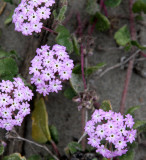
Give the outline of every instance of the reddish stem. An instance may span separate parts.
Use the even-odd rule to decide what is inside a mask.
[[[44,26],[41,28],[43,29],[50,32],[50,33],[54,33],[52,34],[58,35],[58,33],[52,30],[51,29]]]
[[[82,42],[80,46],[81,54],[81,64],[82,78],[84,86],[84,90],[85,89],[87,88],[86,83],[84,71],[84,48]],[[78,25],[78,33],[81,39],[82,35],[82,25],[81,20],[79,12],[77,15]]]
[[[83,48],[84,50],[82,43],[80,47],[81,47],[81,64],[82,78],[84,86],[84,90],[87,88],[86,83],[84,71],[84,53]],[[85,130],[84,131],[85,125],[85,114],[86,110],[85,107],[83,107],[81,112],[82,116],[82,136],[84,134]],[[82,140],[82,149],[85,150],[86,144],[86,140],[84,137]]]
[[[84,86],[84,89],[88,88],[86,87],[86,83],[84,71],[84,48],[82,43],[80,44],[81,56],[81,64],[82,78]],[[78,25],[78,33],[81,39],[82,35],[82,25],[81,20],[79,12],[77,15]]]
[[[95,28],[96,22],[97,24],[97,20],[96,18],[92,25],[88,30],[88,34],[91,35],[93,32]]]
[[[77,33],[78,33],[81,38],[82,36],[82,25],[80,15],[81,14],[77,13],[77,18],[78,24]]]
[[[81,118],[82,126],[82,135],[83,135],[85,131],[84,127],[85,129],[85,114],[86,110],[84,106],[81,111],[81,116],[82,120]],[[84,150],[85,152],[86,146],[86,138],[84,137],[81,142],[83,152]]]
[[[130,28],[131,38],[132,40],[136,40],[136,33],[134,19],[134,15],[132,9],[133,4],[133,0],[129,0],[129,4],[130,18]]]
[[[84,86],[84,90],[87,88],[86,83],[84,72],[84,48],[82,43],[80,44],[81,56],[81,64],[82,78]],[[78,26],[77,32],[79,35],[81,39],[82,36],[82,25],[80,15],[78,12],[77,16]],[[85,111],[86,111],[85,107],[82,107],[81,116],[82,121],[81,119],[82,123],[82,136],[84,134],[85,122]],[[85,150],[86,146],[86,141],[85,136],[82,140],[81,145],[82,143],[82,149]]]
[[[50,141],[53,148],[53,149],[59,158],[61,157],[60,154],[60,153],[54,141],[52,140]]]
[[[146,54],[142,52],[139,52],[141,56],[142,55],[144,57],[146,57]]]
[[[82,78],[84,86],[84,89],[87,89],[85,77],[84,70],[84,49],[82,43],[80,47],[81,51],[81,64]]]
[[[121,105],[120,106],[120,111],[122,115],[124,112],[126,100],[128,89],[128,88],[130,81],[132,73],[133,66],[134,60],[134,58],[130,60],[129,63],[126,76],[124,88],[122,95]]]
[[[134,61],[134,58],[132,58],[129,62],[127,72],[124,86],[124,90],[123,90],[121,102],[120,107],[120,111],[123,115],[124,112],[126,101],[127,94],[128,90],[128,88],[131,78]],[[132,40],[136,40],[136,34],[134,22],[134,15],[132,11],[133,1],[134,0],[129,0],[129,4],[130,18],[130,28],[131,38]],[[132,48],[132,53],[134,50],[134,48]]]
[[[106,7],[104,3],[104,0],[100,0],[100,5],[101,11],[103,8],[105,16],[108,17],[108,13]]]

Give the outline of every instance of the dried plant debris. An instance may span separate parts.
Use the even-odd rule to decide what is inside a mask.
[[[5,8],[7,3],[3,1],[0,1],[0,16],[2,14]]]

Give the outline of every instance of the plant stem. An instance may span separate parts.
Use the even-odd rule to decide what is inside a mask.
[[[131,60],[131,58],[132,60],[134,56],[135,57],[139,52],[140,54],[140,50],[138,50],[134,53],[128,58],[124,61],[120,63],[118,63],[110,67],[105,69],[104,71],[99,74],[98,78],[100,78],[105,74],[111,70],[112,70],[121,66],[125,64]]]
[[[15,136],[8,134],[7,133],[6,138],[11,139],[16,139],[20,140],[33,144],[46,150],[55,160],[59,160],[47,147],[47,146],[39,144],[35,142],[21,137],[15,132]]]
[[[58,33],[49,28],[48,28],[44,26],[41,28],[43,29],[50,32],[51,33],[56,34],[54,35],[58,35]]]
[[[96,18],[92,25],[88,30],[88,34],[91,36],[95,28],[97,21],[97,20]]]
[[[82,140],[87,134],[85,131],[83,135],[82,135],[78,141],[79,144]]]
[[[129,4],[130,16],[130,30],[131,38],[132,40],[136,40],[136,33],[134,21],[134,15],[132,9],[133,4],[133,0],[129,0]]]
[[[84,86],[84,90],[87,89],[86,80],[85,81],[84,66],[84,47],[82,43],[82,41],[80,45],[81,57],[81,64],[82,78]],[[82,107],[81,113],[81,117],[82,131],[82,135],[84,134],[85,122],[85,118],[86,108],[84,107]],[[81,20],[79,12],[77,15],[78,26],[78,30],[77,34],[78,33],[81,39],[82,36],[82,25]],[[85,150],[86,146],[86,140],[84,136],[82,139],[82,143],[81,141],[83,151]]]
[[[87,89],[85,77],[84,70],[84,53],[83,48],[84,50],[82,43],[80,47],[81,47],[81,64],[82,78],[84,86],[84,90],[86,90]],[[82,107],[81,116],[82,114],[82,135],[84,132],[85,125],[86,121],[85,123],[85,118],[86,108],[84,107]],[[82,147],[83,151],[85,150],[86,146],[86,141],[85,137],[83,137],[82,141],[81,145],[82,143]]]
[[[120,111],[123,115],[124,112],[126,101],[127,94],[128,90],[128,88],[131,78],[133,66],[135,57],[133,57],[129,62],[127,72],[124,86],[124,90],[123,90],[121,102],[120,107]],[[136,34],[134,22],[134,15],[132,11],[133,1],[134,0],[129,0],[129,4],[130,18],[130,30],[131,38],[132,40],[136,40]],[[132,52],[136,49],[133,47],[131,51]]]
[[[53,148],[59,158],[61,157],[60,154],[60,153],[54,141],[52,140],[50,141]]]
[[[108,17],[108,15],[106,7],[104,3],[104,0],[100,0],[100,9],[102,10],[103,8],[105,16]]]
[[[84,49],[82,43],[80,47],[81,49],[81,64],[82,78],[84,86],[85,91],[87,88],[85,77],[84,70]]]
[[[140,52],[140,56],[141,55],[146,58],[146,54],[142,52]]]

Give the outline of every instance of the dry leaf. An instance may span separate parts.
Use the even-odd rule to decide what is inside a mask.
[[[7,3],[2,1],[0,3],[0,16],[2,14],[5,8]]]

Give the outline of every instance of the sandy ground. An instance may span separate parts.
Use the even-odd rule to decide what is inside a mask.
[[[81,120],[80,113],[77,109],[77,105],[63,96],[63,91],[56,94],[52,94],[48,96],[47,106],[49,118],[49,123],[56,125],[59,132],[59,137],[60,139],[59,144],[59,148],[63,153],[63,148],[74,138],[80,138],[81,134]],[[113,108],[115,111],[119,111],[120,101],[121,97],[126,74],[126,70],[121,70],[120,67],[109,72],[99,79],[97,79],[97,74],[95,74],[90,78],[89,83],[89,87],[95,90],[98,94],[100,98],[100,102],[103,100],[110,100]],[[118,48],[113,38],[115,30],[110,33],[101,33],[97,31],[94,32],[95,41],[95,45],[94,54],[88,60],[89,66],[94,65],[101,62],[105,62],[107,65],[107,67],[111,66],[119,62],[120,57],[128,55],[124,50]],[[27,42],[29,38],[24,36],[20,33],[14,31],[14,25],[12,24],[6,27],[3,22],[14,7],[8,4],[5,9],[3,13],[0,17],[0,28],[2,32],[0,39],[0,46],[1,46],[8,51],[12,50],[16,50],[19,55],[23,58],[25,57],[25,47],[28,45]],[[146,120],[146,79],[141,77],[133,72],[126,103],[126,109],[133,106],[140,105],[141,109],[136,112],[136,119]],[[72,18],[66,26],[72,30],[74,29],[75,13],[80,12],[83,20],[85,16],[83,12],[85,5],[85,0],[70,0],[67,14],[69,14],[72,10],[73,14]],[[124,1],[119,7],[113,10],[109,8],[109,16],[113,16],[117,15],[128,16],[127,2]],[[141,44],[146,44],[146,35],[145,37],[146,29],[141,26],[137,26],[137,30],[140,30],[139,37]],[[40,151],[39,149],[37,150],[32,146],[25,144],[25,152],[26,156],[33,154]],[[144,148],[139,148],[136,153],[135,160],[144,160]],[[31,120],[30,116],[27,117],[29,124],[28,122],[26,133],[27,133],[26,137],[31,139]],[[118,27],[128,24],[128,20],[123,19],[120,21],[118,21]],[[99,46],[105,49],[103,50],[98,50]],[[49,39],[48,44],[52,43],[51,39]],[[2,136],[4,136],[4,132],[0,131]]]

